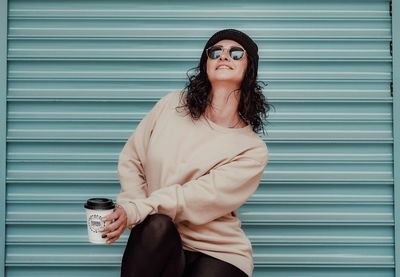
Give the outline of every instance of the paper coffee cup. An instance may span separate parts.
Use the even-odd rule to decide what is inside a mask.
[[[102,218],[112,213],[115,205],[111,199],[103,198],[92,198],[87,200],[86,204],[84,206],[86,210],[87,220],[87,224],[88,236],[90,243],[102,244],[106,243],[107,238],[102,238],[102,234],[99,230],[106,225]]]

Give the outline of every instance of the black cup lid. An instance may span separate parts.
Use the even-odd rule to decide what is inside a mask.
[[[86,209],[99,210],[105,210],[114,209],[115,207],[115,205],[111,199],[105,198],[91,198],[90,200],[89,198],[84,206]]]

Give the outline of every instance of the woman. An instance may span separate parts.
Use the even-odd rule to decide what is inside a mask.
[[[264,128],[262,118],[266,117],[269,107],[256,80],[258,65],[258,47],[252,39],[242,32],[230,28],[216,33],[206,43],[195,75],[190,77],[186,88],[181,92],[172,92],[163,97],[143,119],[125,145],[121,153],[118,167],[122,189],[117,200],[118,206],[112,214],[104,219],[111,223],[102,231],[109,244],[118,239],[127,226],[131,232],[122,260],[121,276],[195,276],[220,277],[251,276],[253,270],[252,249],[251,244],[242,229],[236,211],[256,190],[268,159],[268,150],[264,142],[256,133]]]

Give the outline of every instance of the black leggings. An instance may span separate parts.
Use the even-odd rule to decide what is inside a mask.
[[[182,247],[182,241],[174,223],[169,216],[161,214],[155,214],[147,217],[143,222],[132,229],[122,260],[121,277],[179,277],[183,276],[188,277],[222,277],[226,276],[233,277],[248,277],[245,273],[238,268],[229,263],[220,260],[199,252],[186,251]]]

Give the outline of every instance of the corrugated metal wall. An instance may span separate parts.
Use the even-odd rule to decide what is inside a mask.
[[[393,154],[391,75],[391,19],[388,0],[325,1],[305,0],[237,1],[122,1],[87,0],[83,1],[10,0],[8,40],[7,153],[6,276],[117,276],[126,236],[113,246],[91,245],[87,242],[83,202],[91,196],[105,196],[114,198],[119,189],[116,167],[118,154],[127,138],[144,115],[160,97],[173,90],[184,87],[187,69],[196,65],[205,41],[217,30],[228,27],[241,29],[256,39],[260,49],[260,79],[268,83],[265,93],[276,109],[271,114],[268,133],[264,138],[270,149],[270,160],[258,191],[239,211],[246,232],[253,244],[256,267],[254,276],[286,277],[291,276],[394,276]]]

